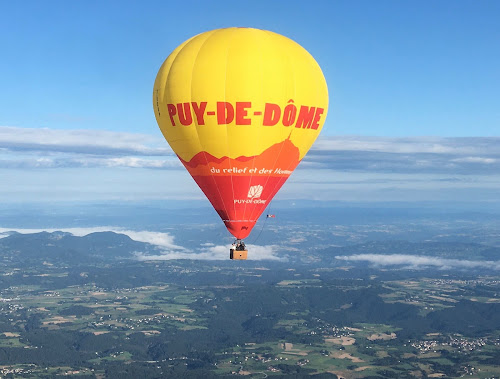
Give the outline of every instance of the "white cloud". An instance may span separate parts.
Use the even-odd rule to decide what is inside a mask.
[[[140,253],[136,254],[137,259],[144,261],[153,260],[164,260],[185,259],[208,260],[225,260],[229,259],[229,253],[230,245],[204,246],[207,244],[203,244],[201,248],[197,251],[192,252],[186,251],[165,251],[157,255],[147,255]],[[270,245],[266,246],[252,245],[247,245],[248,253],[248,260],[272,260],[276,261],[283,260],[276,255],[276,246]]]
[[[312,148],[313,151],[356,151],[377,152],[407,154],[423,153],[442,154],[492,154],[498,156],[500,155],[498,148],[500,141],[500,137],[410,137],[382,137],[360,136],[339,136],[337,137],[320,137],[315,143]]]
[[[174,160],[165,160],[143,159],[135,157],[124,157],[122,158],[113,158],[101,161],[103,165],[110,167],[119,167],[142,168],[179,168],[183,167],[181,163],[177,158]]]
[[[117,168],[136,168],[159,169],[171,169],[184,168],[176,157],[171,157],[164,159],[158,159],[131,157],[123,157],[113,158],[85,156],[87,157],[45,157],[41,158],[33,157],[21,157],[17,156],[6,159],[0,159],[0,168],[19,169],[31,169],[62,168],[85,168],[94,167]]]
[[[473,137],[453,138],[431,137],[414,137],[398,138],[355,136],[321,137],[315,144],[305,159],[310,168],[327,169],[338,171],[376,173],[388,172],[393,173],[429,174],[433,173],[442,174],[456,174],[465,175],[480,174],[485,175],[500,174],[500,137]]]
[[[83,154],[117,154],[158,155],[172,155],[173,153],[167,143],[162,139],[149,135],[134,133],[115,132],[98,130],[61,130],[45,128],[25,128],[5,126],[0,126],[0,148],[15,151],[69,152]],[[151,146],[151,144],[160,144],[160,146]]]
[[[183,167],[163,137],[142,134],[93,130],[59,130],[43,128],[0,127],[0,168],[17,169],[47,169],[99,167],[108,168],[122,168],[174,169]]]
[[[115,232],[120,233],[128,235],[132,239],[136,241],[143,242],[158,246],[162,248],[168,249],[179,250],[185,251],[185,248],[174,243],[174,236],[168,233],[162,232],[140,231],[136,231],[120,229],[110,230]]]
[[[378,254],[356,254],[358,255],[344,256],[336,256],[335,258],[339,260],[356,262],[357,261],[363,261],[368,262],[376,266],[408,266],[411,268],[417,268],[434,267],[440,269],[453,269],[482,268],[487,269],[500,270],[500,261],[476,261],[468,260],[448,259],[436,257],[398,254],[390,254],[386,255]]]
[[[466,157],[462,158],[458,158],[450,160],[453,162],[479,163],[490,164],[492,164],[498,162],[498,159],[479,157]]]
[[[217,245],[208,242],[200,245],[201,247],[195,251],[186,248],[175,243],[175,237],[168,232],[138,231],[112,226],[102,226],[98,227],[76,228],[33,228],[29,229],[23,228],[0,228],[0,238],[4,238],[9,236],[11,231],[23,234],[46,232],[52,233],[58,231],[70,233],[75,236],[85,236],[92,233],[101,232],[113,232],[123,234],[128,236],[133,240],[146,243],[157,246],[161,252],[156,255],[145,254],[142,252],[136,252],[136,259],[143,261],[160,260],[188,259],[197,260],[225,260],[229,259],[229,250],[231,246]],[[271,245],[266,246],[254,245],[246,245],[249,252],[249,260],[273,260],[278,261],[282,259],[277,256],[277,246]]]

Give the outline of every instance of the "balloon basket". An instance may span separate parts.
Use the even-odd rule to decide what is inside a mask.
[[[238,250],[230,249],[230,259],[235,260],[246,260],[247,258],[248,251],[246,250]]]

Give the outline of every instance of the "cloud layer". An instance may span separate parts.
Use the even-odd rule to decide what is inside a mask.
[[[484,201],[498,201],[500,183],[500,137],[466,137],[462,138],[416,137],[398,138],[355,136],[320,137],[276,198],[284,200],[292,199],[358,201],[463,201],[473,199]],[[0,197],[12,201],[52,201],[61,200],[70,201],[135,200],[203,198],[203,194],[188,175],[161,135],[155,137],[143,134],[121,133],[93,130],[32,129],[13,127],[0,127],[0,180]]]
[[[198,251],[172,251],[167,250],[157,255],[147,255],[140,253],[136,254],[136,258],[141,261],[160,260],[188,259],[201,260],[228,260],[230,245],[204,246],[202,245]],[[248,250],[252,252],[251,253],[248,259],[251,260],[269,260],[278,261],[282,260],[276,254],[276,246],[271,245],[267,246],[251,245],[247,245]]]
[[[339,136],[335,137],[319,137],[302,164],[306,167],[347,171],[421,173],[487,174],[500,173],[500,137],[471,137],[453,138],[431,137],[413,137],[399,138],[356,136]],[[169,169],[181,167],[167,143],[161,138],[143,134],[123,133],[94,130],[61,130],[42,128],[25,128],[0,126],[0,167],[19,168],[100,167],[117,167]]]
[[[159,147],[154,147],[148,145],[157,141],[151,135],[115,132],[95,130],[61,130],[45,128],[25,128],[4,126],[0,126],[0,148],[6,149],[12,151],[56,153],[66,153],[108,155],[169,155],[173,154],[167,144]]]
[[[150,244],[158,248],[159,253],[155,255],[147,254],[140,252],[136,252],[135,259],[142,261],[160,261],[180,259],[205,260],[228,260],[230,245],[215,245],[211,243],[202,243],[199,248],[194,251],[179,245],[175,244],[175,238],[172,234],[164,232],[142,231],[138,231],[112,226],[102,226],[100,227],[78,228],[58,228],[54,229],[48,228],[35,229],[7,228],[0,228],[0,238],[4,238],[8,236],[14,231],[23,234],[60,231],[70,233],[75,236],[85,236],[92,233],[109,231],[126,235],[133,240]],[[277,255],[277,246],[271,245],[267,246],[251,245],[247,245],[251,253],[249,260],[272,260],[276,261],[281,260]]]
[[[477,174],[500,174],[500,137],[464,137],[460,138],[416,137],[399,138],[342,136],[343,137],[328,137],[318,140],[304,161],[313,167],[344,171],[396,173],[458,174],[462,175]]]
[[[351,262],[367,262],[372,265],[380,267],[393,266],[404,266],[405,268],[418,269],[422,269],[427,267],[431,267],[444,270],[447,269],[481,269],[500,270],[500,261],[483,261],[461,260],[440,258],[438,257],[395,254],[384,255],[380,254],[356,254],[358,255],[344,256],[336,256],[335,258],[339,260]]]

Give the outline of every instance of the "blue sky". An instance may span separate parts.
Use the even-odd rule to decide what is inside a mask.
[[[178,165],[157,127],[151,103],[153,81],[160,65],[175,47],[195,34],[220,27],[245,26],[271,30],[293,39],[310,51],[323,69],[330,91],[330,111],[320,140],[284,188],[283,198],[303,197],[312,192],[319,198],[352,201],[464,200],[476,197],[488,201],[497,201],[500,184],[500,54],[499,1],[314,1],[86,1],[3,1],[0,7],[0,197],[14,201],[39,200],[89,201],[107,199],[123,200],[200,198],[200,192]]]
[[[328,135],[349,134],[390,136],[433,135],[447,136],[498,135],[500,120],[500,31],[498,27],[500,8],[499,1],[315,1],[51,1],[8,1],[0,3],[0,71],[2,86],[0,97],[2,126],[100,129],[158,134],[151,106],[152,84],[159,66],[176,46],[193,35],[216,28],[232,26],[248,26],[275,31],[296,40],[312,53],[323,69],[330,89],[331,109],[324,132]]]

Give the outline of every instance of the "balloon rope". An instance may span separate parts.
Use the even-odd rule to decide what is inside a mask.
[[[266,217],[262,225],[262,227],[259,233],[253,242],[251,242],[251,244],[255,244],[259,238],[262,233],[268,218],[268,216],[271,210],[271,206],[272,200],[271,200],[267,208],[266,209]]]

